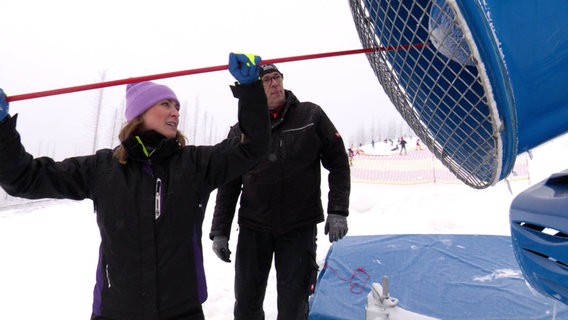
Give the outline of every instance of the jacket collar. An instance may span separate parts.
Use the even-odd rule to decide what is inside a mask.
[[[150,160],[155,163],[157,162],[161,162],[168,158],[180,149],[178,141],[176,138],[172,138],[168,139],[155,131],[151,130],[141,132],[124,140],[122,143],[129,157],[134,160]]]
[[[287,113],[291,106],[297,104],[298,100],[294,94],[290,91],[289,90],[285,90],[285,100],[283,106],[279,108],[279,109],[275,118],[271,116],[272,124],[272,128],[274,128],[283,121]]]

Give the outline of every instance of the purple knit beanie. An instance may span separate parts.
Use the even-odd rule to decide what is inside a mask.
[[[141,82],[127,85],[126,92],[126,106],[125,115],[127,120],[129,121],[140,115],[160,101],[167,100],[175,100],[179,106],[179,101],[173,91],[168,87],[164,85],[160,85],[146,80],[145,82]]]

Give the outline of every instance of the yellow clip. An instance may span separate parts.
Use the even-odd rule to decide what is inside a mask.
[[[252,65],[256,65],[255,60],[255,56],[257,55],[250,53],[246,54],[238,52],[235,52],[235,54],[242,54],[246,56],[249,60],[246,65],[249,66],[252,64]]]

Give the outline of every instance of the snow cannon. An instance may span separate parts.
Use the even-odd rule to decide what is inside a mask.
[[[494,0],[349,0],[354,21],[362,46],[374,49],[366,56],[383,89],[402,117],[425,144],[446,167],[464,183],[476,189],[486,188],[507,177],[512,171],[517,155],[531,149],[568,131],[568,18],[568,0],[518,0],[514,1]]]
[[[542,294],[568,304],[568,170],[553,175],[547,179],[529,188],[516,196],[511,205],[510,212],[511,238],[516,259],[527,282],[535,289]]]

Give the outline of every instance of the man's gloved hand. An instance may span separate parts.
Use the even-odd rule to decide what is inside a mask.
[[[229,63],[228,67],[230,72],[237,81],[241,84],[251,84],[259,79],[259,66],[261,62],[261,57],[253,54],[249,54],[233,53],[231,52],[229,56]]]
[[[9,104],[7,101],[6,96],[3,90],[0,87],[0,121],[4,120],[4,119],[8,113],[9,109]]]
[[[347,217],[342,215],[336,214],[328,214],[327,219],[325,223],[325,232],[326,236],[329,232],[329,241],[332,242],[337,241],[343,238],[347,234],[348,230],[347,221]]]
[[[229,250],[228,243],[228,237],[226,236],[215,236],[214,235],[212,248],[216,255],[223,261],[227,262],[231,262],[230,257],[231,251]]]

